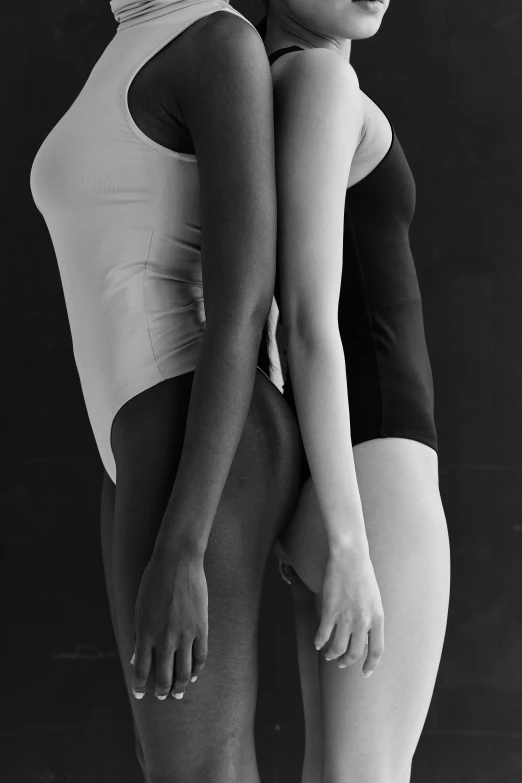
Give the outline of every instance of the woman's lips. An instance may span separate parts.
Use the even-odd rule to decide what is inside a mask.
[[[382,11],[383,4],[383,0],[352,0],[352,2],[367,11],[373,13]]]

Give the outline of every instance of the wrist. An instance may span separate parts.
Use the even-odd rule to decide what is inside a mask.
[[[347,502],[340,503],[328,509],[323,512],[324,525],[329,547],[332,552],[338,550],[342,552],[349,550],[360,550],[368,547],[363,511],[358,493],[354,492]]]
[[[363,526],[362,531],[351,531],[329,537],[328,542],[328,547],[330,555],[337,557],[342,557],[348,554],[364,556],[369,555],[369,546],[366,534]]]
[[[174,535],[162,535],[160,531],[157,537],[154,549],[154,554],[164,559],[181,560],[203,560],[207,542],[197,537],[186,534],[178,533]]]

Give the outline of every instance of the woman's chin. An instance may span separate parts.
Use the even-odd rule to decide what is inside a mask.
[[[338,35],[351,40],[362,40],[374,36],[380,29],[382,18],[377,19],[371,19],[358,21],[355,25],[352,20],[344,26],[342,30],[337,31],[337,35]]]

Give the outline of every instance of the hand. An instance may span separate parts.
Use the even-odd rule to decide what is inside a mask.
[[[132,688],[137,699],[143,698],[151,668],[153,648],[155,652],[155,695],[163,701],[171,691],[176,698],[181,698],[189,682],[194,680],[204,666],[207,654],[208,628],[208,596],[206,579],[203,567],[203,557],[163,550],[154,553],[144,572],[137,597],[135,616],[135,640],[134,670]]]
[[[317,650],[322,649],[332,634],[336,625],[335,635],[325,655],[326,660],[338,659],[338,667],[343,668],[354,663],[363,657],[368,636],[368,651],[363,667],[363,674],[367,677],[371,675],[377,666],[384,651],[384,618],[380,593],[372,564],[367,551],[349,547],[330,551],[327,559],[323,580],[321,622],[314,641]]]

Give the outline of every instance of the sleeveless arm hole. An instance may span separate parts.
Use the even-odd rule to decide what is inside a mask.
[[[360,87],[360,92],[374,105],[381,114],[387,126],[387,130],[390,140],[381,156],[369,169],[362,177],[352,184],[349,184],[349,188],[354,187],[378,170],[388,159],[392,154],[397,142],[395,129],[389,117],[379,104],[367,93]],[[361,145],[366,135],[366,128],[364,125],[359,142],[358,147]]]
[[[124,112],[127,123],[132,132],[142,141],[152,148],[169,156],[185,162],[196,163],[196,157],[195,153],[178,152],[156,142],[141,130],[133,118],[129,106],[129,93],[132,83],[143,67],[173,41],[199,21],[217,13],[222,12],[241,20],[253,30],[260,40],[259,34],[253,25],[237,11],[221,0],[201,0],[201,8],[197,10],[197,15],[193,16],[184,24],[179,27],[175,25],[168,32],[168,25],[165,25],[167,31],[165,36],[139,63],[134,69],[126,83],[124,91]],[[120,34],[125,34],[123,29]]]

